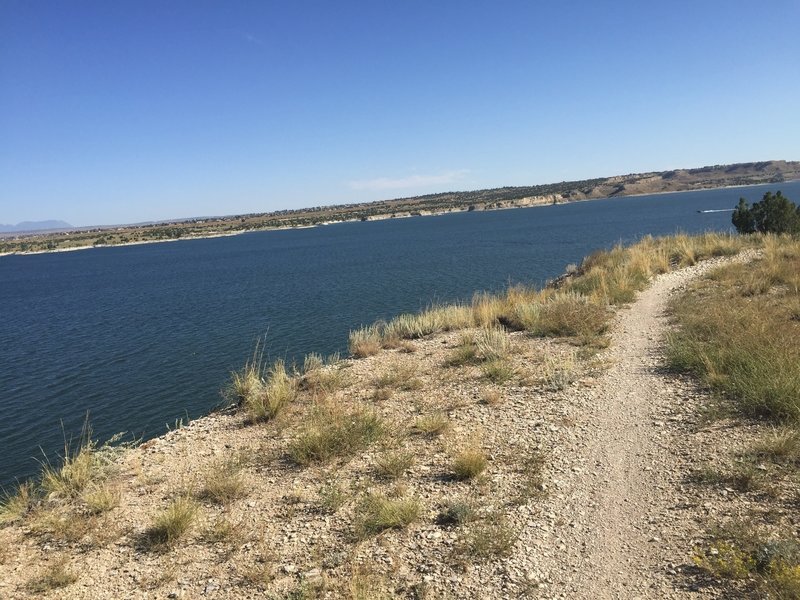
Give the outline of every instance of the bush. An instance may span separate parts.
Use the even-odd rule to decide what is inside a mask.
[[[732,214],[732,222],[739,233],[784,233],[795,234],[800,233],[800,209],[779,191],[774,195],[770,192],[766,192],[760,202],[756,202],[750,207],[744,198],[740,198],[738,205]]]

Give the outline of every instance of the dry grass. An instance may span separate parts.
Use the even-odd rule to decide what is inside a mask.
[[[468,530],[461,538],[457,544],[456,551],[463,556],[475,560],[486,560],[501,556],[507,556],[512,552],[517,536],[502,515],[492,515],[483,520],[479,521]]]
[[[385,372],[379,375],[374,381],[375,387],[379,389],[388,388],[392,388],[407,391],[418,389],[422,386],[422,382],[416,378],[417,370],[416,364],[408,363],[395,363]]]
[[[246,495],[245,481],[242,475],[243,462],[241,457],[226,458],[213,463],[205,476],[203,485],[197,495],[199,499],[210,501],[221,505],[225,505]]]
[[[96,515],[102,514],[111,511],[119,505],[121,498],[121,489],[118,483],[101,482],[103,483],[91,483],[82,493],[81,498],[89,514]]]
[[[334,482],[328,482],[319,489],[318,493],[320,506],[323,511],[329,514],[334,514],[348,502],[350,498],[348,494],[343,491],[338,483]]]
[[[496,359],[483,363],[481,366],[484,376],[490,381],[500,385],[506,383],[514,378],[517,374],[516,370],[508,361],[500,359]]]
[[[202,540],[211,545],[229,543],[238,544],[244,537],[245,530],[240,521],[235,523],[225,518],[219,518],[206,528],[202,535]]]
[[[49,591],[66,587],[77,581],[78,577],[68,569],[68,562],[66,558],[62,558],[55,561],[47,567],[38,575],[29,581],[25,589],[32,594],[43,594]]]
[[[433,437],[443,434],[450,426],[450,420],[442,413],[437,412],[421,416],[416,419],[413,427],[414,431],[423,435]]]
[[[453,475],[456,479],[463,480],[473,479],[482,473],[488,467],[488,460],[484,451],[479,447],[475,445],[464,449],[458,452],[452,460],[451,469]]]
[[[14,491],[8,492],[4,492],[0,498],[0,525],[13,523],[22,520],[27,514],[31,507],[34,491],[33,483],[27,482],[18,485]]]
[[[331,405],[317,407],[309,420],[289,447],[289,455],[297,463],[304,466],[314,463],[324,463],[336,458],[351,457],[385,435],[385,424],[375,411],[362,408],[346,411]]]
[[[758,460],[768,460],[778,463],[800,464],[800,432],[796,429],[788,427],[778,427],[760,438],[757,442],[752,445],[748,453],[749,455]]]
[[[445,526],[450,525],[459,526],[474,522],[479,519],[480,505],[473,499],[468,498],[464,499],[456,499],[447,501],[437,517],[437,524]]]
[[[555,391],[563,390],[570,386],[576,379],[578,371],[576,356],[574,353],[570,353],[557,356],[549,353],[545,355],[543,363],[543,379],[546,388]]]
[[[496,388],[487,388],[482,391],[481,397],[481,402],[489,406],[495,406],[500,404],[503,402],[504,398],[503,394]]]
[[[351,600],[389,600],[396,596],[387,590],[387,584],[386,579],[367,568],[363,566],[354,570],[348,585],[348,593],[347,597]]]
[[[78,497],[90,482],[98,477],[98,464],[95,458],[95,448],[93,443],[87,439],[74,454],[66,446],[62,466],[53,466],[47,462],[43,464],[41,483],[41,487],[45,496],[69,500]]]
[[[356,358],[363,358],[377,354],[380,350],[382,345],[382,338],[380,329],[376,326],[368,326],[350,332],[348,346],[351,355]]]
[[[325,396],[333,393],[347,386],[345,374],[338,365],[339,359],[338,355],[334,355],[325,360],[320,354],[313,353],[305,356],[301,378],[299,384],[304,389],[316,396]]]
[[[458,344],[452,354],[445,361],[444,366],[449,367],[457,367],[478,362],[478,351],[473,333],[464,333],[461,336]]]
[[[402,498],[389,498],[380,494],[367,494],[356,509],[355,525],[357,537],[362,538],[377,534],[388,529],[400,529],[405,527],[416,520],[419,516],[421,508],[419,503],[416,499]]]
[[[511,347],[508,335],[503,329],[491,327],[479,330],[475,336],[475,342],[476,352],[482,361],[492,362],[493,361],[503,361],[508,357]]]
[[[230,384],[226,393],[233,403],[241,407],[251,422],[267,421],[275,418],[282,409],[296,398],[298,390],[298,382],[294,377],[290,376],[282,359],[277,360],[264,372],[263,363],[257,349],[255,358],[251,361],[240,371],[232,373]]]
[[[153,548],[171,546],[188,533],[197,517],[199,510],[198,504],[188,495],[181,495],[171,502],[165,510],[156,516],[152,525],[145,533],[143,537],[146,546]]]
[[[414,455],[408,451],[398,451],[394,452],[388,452],[380,456],[376,460],[376,470],[379,477],[388,480],[393,481],[403,476],[414,464]]]

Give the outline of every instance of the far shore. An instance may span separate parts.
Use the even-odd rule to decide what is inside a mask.
[[[247,229],[228,232],[219,232],[181,237],[177,238],[142,240],[111,244],[91,245],[30,251],[0,252],[0,257],[16,255],[31,255],[68,252],[93,249],[151,244],[227,237],[256,232],[301,229],[306,229],[351,222],[361,222],[361,219],[344,219],[316,223],[311,225],[304,225]],[[685,190],[672,190],[656,192],[629,194],[596,198],[583,198],[556,203],[544,202],[535,204],[502,206],[487,208],[481,208],[478,212],[545,207],[564,204],[631,197],[651,196],[723,189],[745,188],[758,186],[771,185],[763,183],[722,186]],[[469,212],[468,207],[439,211],[423,214],[399,214],[388,213],[376,215],[366,221],[375,221],[402,218],[438,216],[460,212]],[[800,179],[793,179],[781,183],[791,184],[800,181]]]

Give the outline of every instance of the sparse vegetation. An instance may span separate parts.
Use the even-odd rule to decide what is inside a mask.
[[[318,493],[319,497],[320,506],[324,512],[331,514],[336,513],[348,500],[348,495],[343,491],[338,483],[334,482],[328,482],[320,488]]]
[[[62,465],[58,466],[53,466],[48,462],[43,463],[41,486],[44,495],[67,500],[76,498],[92,480],[99,476],[99,467],[95,454],[95,444],[87,437],[73,454],[66,444]]]
[[[545,385],[549,390],[558,391],[565,389],[575,381],[577,369],[576,362],[576,357],[574,353],[557,356],[549,353],[545,355],[543,364]]]
[[[481,403],[491,406],[495,406],[502,403],[503,399],[503,396],[499,390],[494,388],[486,388],[483,392],[481,396]]]
[[[554,402],[561,396],[539,393],[538,385],[561,391],[580,378],[581,385],[592,386],[586,361],[604,342],[612,305],[631,301],[652,275],[712,255],[725,255],[758,241],[713,235],[655,240],[647,238],[632,248],[614,248],[588,258],[555,288],[536,290],[518,286],[499,294],[476,294],[471,303],[439,307],[354,332],[350,338],[352,356],[382,355],[368,361],[340,363],[313,353],[288,370],[281,360],[264,370],[259,356],[232,377],[228,396],[250,420],[268,422],[262,427],[241,429],[243,437],[260,440],[244,464],[240,454],[207,463],[207,454],[189,459],[191,470],[172,470],[172,462],[130,479],[156,499],[172,492],[176,481],[189,492],[177,497],[136,539],[142,549],[166,550],[188,537],[195,526],[200,558],[215,573],[233,573],[235,585],[250,585],[260,593],[296,598],[349,594],[354,598],[390,597],[392,593],[423,594],[429,582],[398,581],[396,568],[406,568],[408,553],[394,551],[413,536],[415,546],[453,549],[450,559],[496,561],[497,573],[505,567],[498,559],[511,553],[529,509],[521,508],[546,494],[547,455],[542,450],[557,437],[546,428],[529,449],[516,425],[502,429],[520,415],[538,420],[539,401]],[[0,508],[0,518],[15,534],[81,551],[94,548],[97,530],[114,520],[120,487],[106,475],[102,453],[92,446],[95,463],[75,452],[53,477],[71,482],[48,500],[38,487],[30,486],[6,497]],[[794,482],[800,444],[790,418],[723,466],[696,474],[695,481],[719,486],[732,496],[766,497],[773,471]],[[726,537],[697,550],[697,565],[716,577],[743,576],[742,581],[758,580],[773,597],[789,597],[799,564],[781,549],[779,559],[764,562],[754,548]],[[787,297],[796,288],[793,267],[780,266],[787,249],[767,243],[764,257],[777,257],[764,275],[743,275],[737,298],[750,302]],[[135,533],[148,526],[145,495],[126,492],[124,507],[131,510]],[[567,424],[576,415],[569,411],[550,412],[541,424]],[[239,434],[215,428],[214,454]],[[247,492],[245,482],[261,486],[251,502],[232,503]],[[800,300],[781,322],[800,323]],[[714,276],[709,285],[723,287],[736,270]],[[151,590],[167,581],[145,577],[138,586]],[[371,555],[390,558],[371,571],[365,564]],[[268,548],[288,535],[279,560]],[[525,582],[511,581],[508,594],[523,594]],[[299,537],[308,526],[321,529],[320,536]],[[140,459],[151,468],[154,455],[148,450]],[[84,463],[91,466],[87,483],[81,483]],[[434,340],[427,336],[449,330],[461,330]],[[417,349],[416,354],[400,354],[405,343]],[[198,501],[213,503],[202,517]],[[275,528],[293,521],[285,534]],[[556,341],[538,340],[540,336],[559,337]],[[764,548],[775,538],[762,536]],[[482,447],[473,442],[480,431]],[[451,435],[433,439],[451,428]]]
[[[800,588],[800,543],[792,539],[766,539],[754,523],[747,521],[738,521],[716,529],[707,545],[697,548],[693,558],[696,565],[716,578],[752,581],[761,593],[770,597],[795,599]]]
[[[278,414],[287,404],[295,399],[297,394],[297,380],[287,373],[284,361],[280,359],[275,361],[264,374],[261,358],[247,364],[242,371],[233,373],[229,394],[234,400],[245,412],[247,416],[252,422],[265,421],[275,418]]]
[[[513,366],[504,360],[496,359],[483,363],[481,366],[484,376],[490,381],[496,384],[501,385],[508,382],[516,376],[516,372]]]
[[[374,382],[377,389],[389,388],[393,388],[405,391],[409,391],[417,389],[421,387],[422,383],[416,376],[417,372],[417,368],[414,364],[408,363],[395,363],[390,367],[388,371],[384,372],[377,377]]]
[[[800,421],[800,323],[791,318],[791,308],[800,296],[800,243],[767,236],[762,258],[747,265],[733,265],[716,272],[713,279],[701,282],[688,294],[673,302],[673,308],[680,330],[669,339],[669,360],[674,368],[695,373],[707,384],[725,396],[745,415],[794,422]],[[753,286],[754,280],[763,281],[763,285]]]
[[[354,571],[351,577],[348,588],[349,596],[350,600],[388,600],[394,596],[386,590],[386,579],[363,566]]]
[[[326,359],[317,354],[313,353],[304,358],[302,377],[300,380],[300,386],[317,396],[324,396],[332,393],[346,386],[345,376],[342,370],[338,367],[339,359],[338,355],[334,355]]]
[[[28,582],[26,588],[28,592],[36,594],[41,594],[52,590],[66,587],[77,581],[78,577],[68,569],[68,562],[66,558],[62,558],[55,561],[47,567],[37,576]]]
[[[452,354],[446,359],[445,366],[452,367],[456,367],[470,364],[478,360],[477,351],[477,346],[475,342],[474,335],[469,333],[462,334],[458,344]]]
[[[243,527],[240,523],[236,523],[224,518],[218,518],[209,526],[206,529],[202,536],[203,541],[210,544],[215,544],[233,542],[238,541],[242,536]]]
[[[111,484],[105,482],[89,485],[84,491],[81,498],[88,512],[93,515],[105,513],[117,507],[119,504],[121,496],[121,491],[119,485],[115,483]]]

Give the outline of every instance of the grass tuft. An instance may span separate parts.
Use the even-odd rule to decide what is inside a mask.
[[[288,453],[296,463],[305,466],[315,463],[324,463],[339,457],[351,457],[385,435],[385,424],[376,412],[366,409],[357,409],[347,412],[332,406],[318,407],[312,415],[310,420],[291,444]]]
[[[391,366],[389,370],[381,374],[375,379],[374,384],[378,389],[392,388],[407,391],[418,389],[422,386],[422,382],[416,378],[417,368],[414,364],[398,363]]]
[[[106,482],[89,485],[82,493],[81,498],[89,514],[96,515],[105,513],[111,511],[119,505],[121,497],[121,490],[119,486]]]
[[[468,532],[462,537],[456,547],[459,553],[469,558],[479,560],[485,560],[500,556],[507,556],[512,552],[517,536],[502,516],[497,515],[480,522],[470,528]]]
[[[393,481],[403,476],[414,464],[414,456],[411,452],[405,451],[397,451],[384,454],[376,459],[376,469],[378,474],[381,478]]]
[[[226,505],[233,501],[246,495],[245,483],[242,474],[242,460],[238,457],[218,461],[213,464],[205,476],[204,483],[197,495],[199,499],[222,505]]]
[[[359,538],[365,538],[389,529],[401,529],[413,522],[418,518],[421,508],[419,503],[416,499],[402,498],[391,498],[378,494],[367,494],[356,509],[356,532]]]
[[[22,520],[27,514],[31,507],[33,499],[34,487],[32,483],[27,482],[18,485],[15,491],[9,492],[4,492],[0,498],[0,525],[12,523]]]
[[[276,360],[264,374],[260,356],[247,364],[241,371],[235,372],[231,375],[231,382],[226,394],[234,403],[242,408],[251,422],[267,421],[275,418],[284,407],[296,398],[298,389],[298,384],[295,378],[289,375],[282,359]]]
[[[450,421],[443,413],[439,412],[421,416],[416,419],[414,423],[414,429],[417,433],[431,437],[434,437],[443,434],[450,426]]]
[[[468,499],[455,499],[446,502],[442,509],[437,517],[437,523],[442,526],[451,525],[459,526],[474,522],[479,518],[479,506],[474,500]]]
[[[505,360],[500,359],[496,359],[483,363],[481,366],[484,376],[490,381],[499,385],[506,383],[511,380],[516,376],[516,371],[512,365]]]
[[[463,450],[456,454],[452,462],[451,468],[454,478],[461,480],[467,480],[475,478],[483,472],[488,466],[488,460],[484,451],[478,447],[474,446]]]
[[[199,507],[195,501],[187,495],[181,495],[170,503],[170,504],[163,512],[156,516],[152,526],[145,532],[144,539],[148,547],[160,547],[171,546],[188,532],[198,515]]]
[[[382,339],[380,329],[376,326],[368,326],[350,332],[349,339],[349,350],[351,355],[356,358],[363,358],[377,354],[380,350],[382,345]]]

